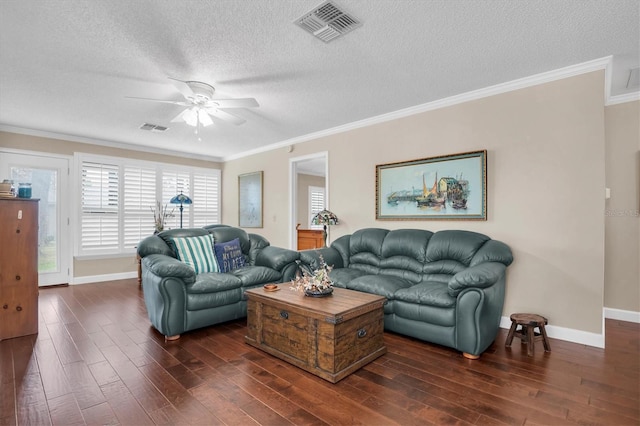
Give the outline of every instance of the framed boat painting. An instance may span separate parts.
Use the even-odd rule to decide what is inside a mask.
[[[263,228],[263,171],[256,172],[238,175],[239,201],[239,226],[243,228]]]
[[[410,161],[376,165],[376,220],[431,220],[435,219],[472,220],[487,220],[487,183],[486,150],[420,159]]]

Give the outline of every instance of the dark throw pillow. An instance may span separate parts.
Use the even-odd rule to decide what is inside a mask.
[[[219,267],[221,272],[228,272],[245,266],[245,258],[241,250],[239,239],[237,238],[225,243],[218,243],[214,244],[214,248]]]

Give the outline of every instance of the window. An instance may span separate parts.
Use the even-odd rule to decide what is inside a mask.
[[[77,255],[101,255],[131,253],[140,240],[154,233],[154,223],[152,209],[156,208],[156,202],[160,201],[162,206],[167,205],[169,211],[174,210],[173,217],[167,218],[164,229],[180,227],[179,206],[169,204],[170,199],[181,192],[187,195],[193,200],[193,205],[184,205],[183,216],[183,227],[196,227],[219,223],[220,215],[220,170],[187,167],[117,158],[84,155],[80,154],[77,160],[82,178],[80,184],[80,228],[78,234]]]
[[[98,249],[113,250],[118,249],[119,231],[119,167],[114,164],[105,164],[90,162],[84,162],[82,167],[81,202],[81,221],[82,233],[81,250],[94,250]]]
[[[314,225],[311,221],[316,214],[321,211],[325,209],[325,188],[313,186],[309,186],[309,194],[308,198],[309,202],[309,229],[323,229],[323,225]]]
[[[152,210],[156,205],[156,198],[155,194],[156,182],[156,171],[154,168],[146,167],[124,166],[124,243],[126,248],[135,247],[140,240],[154,232],[154,221],[149,219]]]

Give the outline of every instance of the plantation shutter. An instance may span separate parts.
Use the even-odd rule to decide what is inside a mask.
[[[81,235],[80,242],[81,250],[90,252],[95,251],[117,250],[119,246],[119,169],[118,165],[84,161],[82,165],[81,196]]]
[[[323,229],[323,225],[315,225],[310,222],[316,214],[321,211],[325,209],[325,189],[321,187],[309,186],[309,229]]]
[[[162,170],[162,204],[169,204],[169,212],[175,206],[174,214],[172,218],[167,218],[165,224],[165,228],[180,228],[180,217],[179,204],[170,205],[170,200],[181,192],[193,199],[190,189],[190,173],[186,172],[171,170]],[[190,220],[190,214],[192,205],[183,205],[183,227],[188,228],[192,226]]]
[[[193,215],[193,227],[199,227],[212,224],[218,224],[220,221],[220,192],[220,170],[215,170],[211,174],[199,173],[193,173],[193,203],[192,207]]]
[[[155,227],[154,218],[152,208],[157,208],[156,203],[156,169],[131,166],[124,166],[124,249],[134,249],[141,239],[153,234]]]

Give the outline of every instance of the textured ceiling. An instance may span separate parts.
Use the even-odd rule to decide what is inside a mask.
[[[624,93],[629,69],[638,66],[640,47],[640,8],[638,0],[471,1],[335,0],[336,4],[359,19],[363,26],[328,44],[321,42],[291,23],[321,1],[317,0],[132,0],[0,0],[0,129],[20,129],[58,135],[77,140],[209,158],[226,159],[312,133],[532,75],[614,55],[612,95]],[[202,141],[198,141],[191,126],[169,121],[181,111],[180,106],[126,99],[132,96],[178,101],[182,97],[167,77],[206,82],[215,86],[219,97],[254,97],[261,107],[234,111],[248,121],[240,127],[221,122],[202,130]],[[146,132],[138,128],[146,122],[170,127],[165,133]]]

